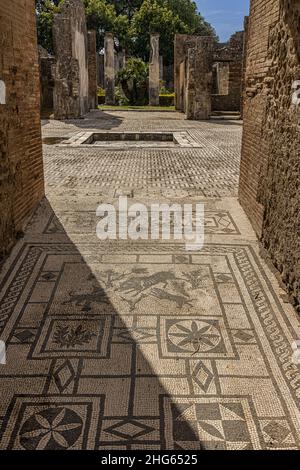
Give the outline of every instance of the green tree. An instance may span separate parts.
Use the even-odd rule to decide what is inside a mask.
[[[130,22],[136,10],[139,10],[143,2],[143,0],[108,0],[109,2],[115,6],[116,11],[118,15],[126,15]]]
[[[158,1],[154,0],[144,0],[144,1],[140,9],[134,14],[131,29],[131,33],[134,51],[136,55],[147,61],[149,60],[150,46],[150,33],[160,33],[160,51],[164,58],[165,63],[171,64],[173,61],[173,49],[174,35],[177,33],[188,33],[189,31],[188,26],[165,4],[167,3],[162,4]]]
[[[128,37],[129,22],[127,15],[117,15],[114,5],[110,4],[105,0],[84,0],[88,29],[95,30],[97,33],[97,41],[99,49],[103,47],[105,32],[113,32],[118,40],[116,47],[125,48]]]
[[[49,1],[47,0],[35,0],[35,6],[37,11],[41,11],[46,3]],[[52,3],[57,6],[58,6],[58,4],[62,1],[60,0],[52,0]]]
[[[195,2],[191,0],[84,0],[88,29],[96,29],[98,49],[103,48],[105,32],[109,31],[114,33],[116,38],[115,45],[117,50],[125,49],[128,53],[148,61],[150,48],[150,32],[158,32],[161,36],[160,44],[161,54],[163,55],[165,64],[171,64],[173,60],[173,50],[174,34],[179,33],[206,35],[216,35],[213,29],[199,13]],[[38,36],[39,43],[49,51],[53,52],[52,26],[54,14],[58,12],[61,4],[64,0],[36,0]]]
[[[135,58],[131,58],[127,60],[125,67],[117,73],[117,85],[121,86],[126,97],[130,105],[140,105],[142,106],[148,104],[148,86],[149,66],[140,59]]]
[[[60,11],[59,5],[65,0],[36,0],[37,24],[38,43],[45,48],[48,52],[53,53],[53,38],[52,31],[53,21],[54,15]]]
[[[198,11],[197,5],[194,1],[188,0],[160,0],[161,4],[166,4],[174,13],[178,15],[181,20],[188,26],[189,30],[189,34],[195,34],[211,36],[215,36],[215,31],[210,24],[205,21],[203,17]]]

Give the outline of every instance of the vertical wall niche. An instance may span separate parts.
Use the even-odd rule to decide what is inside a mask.
[[[229,92],[230,67],[228,62],[217,62],[213,64],[213,88],[212,93],[215,95],[224,96],[228,96]]]

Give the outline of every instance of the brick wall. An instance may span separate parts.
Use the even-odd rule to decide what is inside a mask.
[[[300,80],[300,4],[298,0],[251,0],[250,18],[248,24],[246,70],[245,74],[244,125],[239,198],[257,233],[288,288],[293,302],[299,309],[300,293],[300,130],[300,107],[292,104],[293,85],[296,80]]]
[[[4,82],[6,87],[6,104],[0,104],[0,251],[0,256],[6,254],[13,244],[18,233],[21,232],[36,206],[44,194],[43,171],[41,137],[40,114],[39,76],[35,16],[35,0],[0,0],[0,80]]]

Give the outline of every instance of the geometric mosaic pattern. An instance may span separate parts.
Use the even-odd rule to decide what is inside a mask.
[[[300,336],[300,321],[290,305],[283,303],[277,283],[259,257],[256,241],[245,217],[234,199],[206,199],[206,243],[200,252],[187,252],[179,242],[101,242],[95,239],[95,209],[100,200],[104,200],[105,186],[97,194],[92,181],[84,187],[73,179],[72,188],[62,183],[70,174],[68,165],[77,154],[57,162],[58,148],[48,147],[48,164],[58,167],[48,181],[48,202],[43,203],[31,221],[24,239],[20,240],[7,261],[0,278],[0,338],[7,344],[7,366],[0,366],[0,394],[1,449],[100,449],[195,450],[300,449],[300,369],[292,361],[292,342]],[[215,124],[195,123],[189,131],[210,149],[231,156],[231,147],[226,148],[227,137],[225,131],[235,126],[218,124],[219,141],[211,137]],[[149,125],[164,129],[191,126],[192,123],[163,118],[158,123],[151,121]],[[54,134],[61,124],[65,138],[78,131],[75,123],[54,123],[50,125]],[[180,193],[171,193],[168,185],[162,178],[159,189],[177,202]],[[180,195],[188,200],[189,183],[186,179],[187,189]],[[142,127],[133,117],[131,127]],[[137,157],[137,153],[131,156],[133,169]],[[129,181],[135,199],[137,189]],[[86,173],[92,169],[86,159]],[[113,201],[115,192],[105,198]],[[121,127],[130,126],[126,118]],[[173,153],[173,165],[179,162]]]
[[[213,399],[209,398],[187,399],[179,399],[175,406],[169,398],[165,398],[163,403],[165,415],[165,420],[168,425],[166,429],[167,448],[174,448],[180,450],[256,450],[261,448],[260,437],[256,429],[255,422],[252,415],[251,404],[247,399],[239,399],[225,398]]]

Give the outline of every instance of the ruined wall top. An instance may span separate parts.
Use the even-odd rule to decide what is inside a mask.
[[[73,49],[75,42],[74,36],[76,30],[85,36],[87,35],[86,19],[84,5],[82,0],[65,0],[61,7],[61,11],[54,16],[53,29],[53,37],[55,54],[56,56],[65,55],[73,55]]]
[[[233,34],[227,43],[220,43],[216,44],[215,53],[215,60],[233,61],[237,61],[243,59],[244,41],[244,31],[239,31]]]
[[[238,31],[232,35],[227,43],[218,43],[214,40],[214,59],[217,61],[237,61],[243,59],[244,39],[244,31]],[[198,42],[201,41],[203,36],[192,35],[182,34],[177,34],[175,37],[175,62],[182,62],[187,55],[189,49],[196,47]]]

